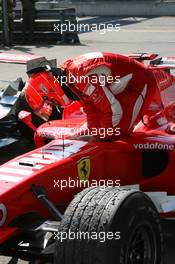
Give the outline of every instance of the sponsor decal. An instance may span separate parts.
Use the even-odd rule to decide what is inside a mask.
[[[89,179],[91,168],[90,161],[89,157],[85,157],[81,159],[80,159],[77,164],[77,168],[78,174],[80,181],[87,181]]]

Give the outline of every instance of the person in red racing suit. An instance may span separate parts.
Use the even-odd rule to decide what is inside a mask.
[[[155,115],[154,110],[150,108],[150,104],[154,96],[156,100],[156,112],[160,109],[162,109],[160,96],[156,88],[156,81],[151,70],[145,65],[129,57],[117,54],[96,52],[97,53],[89,53],[78,57],[72,60],[67,60],[62,66],[68,79],[67,84],[81,99],[85,111],[87,115],[88,125],[89,129],[98,128],[104,128],[107,130],[109,128],[113,128],[115,134],[115,129],[116,127],[120,128],[121,135],[128,134],[132,131],[134,127],[142,117],[147,114],[150,117]],[[154,121],[154,125],[149,119],[149,126],[156,126]],[[112,135],[107,135],[107,138],[114,136]],[[88,78],[80,78],[85,75]]]
[[[67,96],[71,91],[81,102],[87,115],[87,121],[89,130],[92,131],[94,128],[98,130],[102,128],[106,130],[105,139],[112,139],[117,137],[116,128],[120,128],[120,136],[126,135],[131,133],[135,125],[141,120],[144,115],[148,116],[147,120],[150,120],[151,112],[155,112],[150,109],[150,104],[153,98],[156,97],[156,111],[161,108],[161,101],[160,96],[156,88],[156,81],[152,72],[149,67],[127,56],[116,54],[103,52],[95,52],[82,55],[74,59],[70,59],[61,65],[62,73],[57,76],[54,81],[54,84],[50,82],[51,88],[46,87],[40,78],[39,82],[40,88],[36,88],[39,81],[35,80],[35,87],[33,84],[33,79],[29,80],[25,90],[26,98],[30,106],[35,110],[41,112],[41,106],[39,111],[37,109],[36,102],[37,100],[36,93],[30,91],[30,88],[38,90],[40,97],[51,104],[55,103],[63,104],[63,100],[59,100],[58,93],[54,95],[53,91],[55,84],[59,89],[63,89]],[[32,105],[31,98],[35,93],[35,107]],[[41,86],[47,89],[44,96],[44,89],[41,90]],[[146,121],[149,125],[151,128],[151,122]],[[66,103],[70,103],[71,101],[66,99]]]

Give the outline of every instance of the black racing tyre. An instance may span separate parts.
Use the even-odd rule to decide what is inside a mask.
[[[57,234],[55,237],[56,241],[55,249],[54,264],[115,264],[158,264],[162,263],[163,238],[159,215],[153,203],[149,197],[140,191],[128,190],[124,190],[114,187],[109,187],[102,189],[97,187],[93,188],[88,188],[84,190],[75,197],[66,210],[66,211]]]

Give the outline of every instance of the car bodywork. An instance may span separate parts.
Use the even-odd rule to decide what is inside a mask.
[[[0,205],[1,217],[0,221],[1,227],[0,237],[1,249],[4,249],[4,243],[8,245],[8,240],[14,237],[22,239],[27,229],[30,229],[30,217],[33,215],[35,221],[40,218],[54,220],[53,216],[41,205],[32,192],[32,186],[38,186],[44,188],[50,200],[59,210],[63,212],[70,202],[76,193],[81,191],[85,187],[101,184],[104,189],[104,185],[129,186],[135,185],[144,192],[149,193],[162,217],[174,216],[174,211],[175,207],[174,200],[175,195],[173,171],[174,167],[174,148],[172,151],[172,146],[175,146],[175,136],[164,135],[149,133],[134,133],[136,134],[126,140],[112,142],[95,142],[89,143],[83,140],[52,140],[49,144],[18,157],[6,163],[0,167],[1,193],[1,201]],[[146,149],[136,149],[136,144],[146,144],[155,145],[156,142],[162,145],[171,146],[170,150]],[[151,160],[155,160],[155,165],[151,164]],[[86,161],[84,170],[82,161]],[[149,171],[146,166],[152,166]],[[87,180],[87,185],[82,183]]]

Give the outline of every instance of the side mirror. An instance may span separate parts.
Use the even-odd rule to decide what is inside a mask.
[[[33,125],[31,115],[31,113],[27,111],[22,110],[22,112],[21,110],[18,114],[18,119],[21,123],[22,122],[32,129],[34,131],[36,131],[37,128]]]

